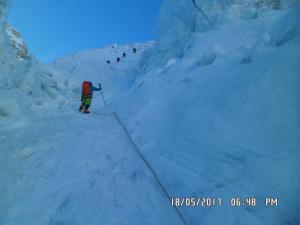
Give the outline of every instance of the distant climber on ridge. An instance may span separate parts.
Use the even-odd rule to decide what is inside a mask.
[[[117,63],[120,62],[120,57],[117,58]]]
[[[106,64],[110,64],[110,60],[105,61],[108,63]]]
[[[133,48],[133,53],[136,53],[137,52],[136,48]]]
[[[101,84],[99,84],[99,88],[94,87],[90,81],[84,81],[82,85],[82,89],[81,102],[82,102],[79,109],[80,113],[84,108],[84,113],[89,113],[91,112],[87,109],[90,107],[93,95],[93,91],[102,91]]]
[[[126,53],[124,51],[123,56],[124,59],[126,57]]]

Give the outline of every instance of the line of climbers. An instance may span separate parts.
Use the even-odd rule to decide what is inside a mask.
[[[119,57],[117,57],[117,60],[116,60],[118,64],[121,60],[121,58]],[[134,54],[138,51],[136,50],[138,49],[134,48],[132,49]],[[123,57],[124,59],[127,55],[124,51],[122,55]],[[112,62],[109,60],[107,60],[106,63],[109,64]]]
[[[94,91],[101,91],[102,96],[104,103],[105,104],[106,104],[103,96],[101,84],[99,82],[99,87],[94,87],[91,81],[84,81],[82,84],[81,100],[81,104],[79,108],[79,112],[82,112],[82,109],[84,113],[90,113],[90,111],[88,110],[91,105],[92,100]],[[133,52],[134,54],[138,51],[137,50],[136,48],[133,48]],[[125,58],[127,55],[124,51],[122,57]],[[117,58],[117,64],[120,60],[120,57]],[[111,61],[107,60],[107,63],[110,64],[110,62]]]

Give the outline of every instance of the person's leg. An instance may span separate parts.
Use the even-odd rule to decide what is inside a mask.
[[[80,113],[83,109],[85,105],[82,101],[82,104],[80,106],[79,111]]]
[[[86,99],[84,98],[82,98],[81,101],[82,102],[79,109],[80,113],[82,111],[86,104]]]
[[[89,112],[88,109],[90,107],[91,103],[91,98],[87,98],[86,101],[86,103],[84,107],[84,112],[87,113]]]

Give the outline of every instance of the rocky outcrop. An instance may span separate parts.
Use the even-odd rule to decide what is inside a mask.
[[[25,60],[28,60],[30,55],[29,54],[28,48],[26,44],[22,38],[20,33],[18,30],[8,23],[6,23],[6,33],[8,34],[12,47],[13,47],[17,58]]]

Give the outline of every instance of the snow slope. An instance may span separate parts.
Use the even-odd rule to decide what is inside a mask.
[[[126,135],[114,118],[112,114],[82,116],[78,115],[51,116],[36,120],[31,125],[30,130],[22,129],[8,133],[0,131],[1,143],[1,152],[0,156],[1,164],[0,177],[1,183],[6,185],[0,185],[0,225],[15,225],[68,224],[73,225],[124,224],[181,224],[175,212],[170,206],[150,173],[134,150]]]
[[[101,83],[103,87],[103,91],[108,102],[115,100],[121,95],[128,90],[135,81],[137,72],[142,55],[152,49],[154,45],[154,42],[147,42],[149,43],[142,44],[120,45],[122,46],[114,45],[102,48],[87,50],[68,56],[60,58],[49,64],[49,67],[61,73],[61,77],[67,77],[70,81],[72,90],[79,96],[81,92],[80,88],[83,80],[90,80],[96,87],[98,83]],[[137,49],[137,53],[133,53],[133,48]],[[122,57],[124,52],[127,57]],[[119,56],[120,62],[116,63]],[[110,64],[106,63],[109,59]]]
[[[180,220],[159,186],[136,152],[130,141],[112,114],[105,114],[96,108],[103,108],[102,101],[99,105],[99,95],[95,94],[93,114],[88,116],[77,114],[80,97],[80,88],[82,80],[89,79],[95,83],[100,80],[109,100],[110,95],[117,94],[110,91],[110,85],[118,84],[116,90],[119,94],[128,88],[126,83],[132,83],[135,78],[135,68],[144,50],[151,47],[154,43],[117,47],[113,50],[89,51],[88,55],[109,53],[111,57],[128,50],[127,56],[117,65],[113,63],[109,67],[104,61],[100,63],[96,61],[86,67],[82,64],[84,73],[80,73],[80,67],[76,70],[65,67],[58,71],[50,66],[41,65],[34,58],[20,59],[17,54],[11,41],[16,41],[7,30],[5,18],[0,27],[0,48],[3,52],[0,58],[3,67],[0,68],[1,78],[0,83],[2,92],[0,106],[1,113],[0,146],[0,225],[67,224],[71,225],[94,224],[181,224]],[[66,65],[67,59],[61,59],[55,62],[55,66]],[[137,47],[137,54],[129,54],[132,47]],[[78,63],[76,56],[72,56],[70,62]],[[4,2],[0,0],[0,7]],[[96,67],[88,71],[91,66]]]
[[[276,1],[266,0],[229,0],[207,1],[165,0],[158,21],[158,39],[153,43],[119,46],[90,50],[59,59],[46,67],[33,59],[23,61],[17,59],[6,32],[4,23],[0,23],[0,50],[6,53],[0,55],[1,68],[0,85],[5,88],[0,95],[0,162],[0,225],[19,225],[50,224],[54,225],[111,224],[149,224],[153,225],[183,224],[151,173],[138,156],[129,140],[111,112],[115,110],[128,129],[138,147],[150,164],[171,197],[218,197],[223,199],[223,206],[197,207],[178,207],[189,225],[247,224],[256,225],[299,224],[299,163],[300,158],[299,83],[300,34],[299,1],[291,0]],[[104,109],[100,94],[95,93],[91,109],[93,114],[87,116],[76,113],[79,105],[81,80],[92,80],[95,85],[100,81],[103,85],[104,95],[110,105],[109,109]],[[232,207],[229,200],[233,197],[255,197],[257,205]],[[278,207],[266,207],[263,200],[267,197],[279,198]],[[137,54],[131,54],[132,46],[139,48]],[[121,56],[121,63],[116,63],[117,56]],[[123,59],[122,54],[125,50],[127,57]],[[106,60],[111,60],[111,65],[106,64]]]
[[[281,10],[274,10],[269,5],[259,6],[251,5],[249,1],[197,1],[212,23],[210,26],[207,21],[193,5],[192,1],[168,0],[163,4],[158,27],[159,37],[155,53],[149,57],[143,73],[139,74],[136,82],[117,107],[117,111],[129,129],[139,147],[156,170],[164,184],[172,196],[191,197],[219,197],[223,199],[223,207],[179,207],[189,224],[299,224],[300,197],[299,188],[300,183],[299,170],[300,150],[299,91],[300,25],[299,2],[282,1]],[[231,207],[229,203],[231,197],[256,197],[257,207]],[[280,206],[267,208],[264,204],[265,197],[279,198]],[[205,10],[214,7],[216,2],[220,5],[219,11]],[[248,16],[251,11],[254,16]]]

